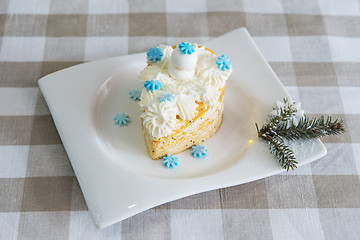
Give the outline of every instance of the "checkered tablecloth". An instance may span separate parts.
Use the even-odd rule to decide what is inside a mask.
[[[0,0],[0,239],[245,239],[360,239],[360,6],[359,0],[312,0],[307,1],[287,0],[225,0],[150,1],[146,0],[82,0]],[[203,42],[242,26],[246,27],[283,84],[310,115],[329,114],[345,119],[348,132],[342,135],[323,139],[328,151],[327,157],[288,173],[274,176],[243,185],[207,192],[162,205],[101,230],[95,227],[88,211],[77,181],[46,104],[37,84],[38,79],[52,72],[87,61],[145,51],[149,48],[160,43],[174,44],[184,41]]]

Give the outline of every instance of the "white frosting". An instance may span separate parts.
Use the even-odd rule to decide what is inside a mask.
[[[158,66],[164,69],[166,69],[170,60],[171,55],[173,51],[173,50],[172,46],[164,45],[162,44],[158,46],[162,51],[163,53],[163,57],[162,55],[161,61],[156,61],[158,62],[154,63],[151,61],[147,61],[147,63],[152,65],[154,66]]]
[[[157,65],[150,65],[142,70],[139,75],[140,82],[142,85],[147,81],[153,79],[157,79],[158,76],[161,76],[162,73],[164,73],[163,69]]]
[[[223,72],[220,68],[219,70],[217,63],[216,65],[217,57],[217,56],[213,54],[209,55],[210,54],[202,54],[198,65],[196,71],[197,72],[200,79],[206,84],[217,87],[219,89],[223,87],[224,86],[232,71],[232,68],[229,69]]]
[[[178,110],[178,114],[182,120],[190,120],[195,117],[196,109],[198,105],[195,101],[195,99],[193,96],[182,93],[180,93],[176,95],[176,105]]]
[[[218,68],[217,62],[217,56],[204,48],[195,44],[195,52],[190,55],[180,53],[177,47],[174,51],[171,46],[162,45],[158,46],[162,49],[164,55],[161,60],[155,63],[149,61],[147,67],[140,72],[139,76],[141,84],[152,79],[159,80],[162,84],[162,89],[154,91],[149,91],[143,88],[139,104],[143,112],[142,116],[144,125],[155,138],[160,138],[171,134],[177,127],[178,120],[177,116],[184,120],[190,120],[194,118],[196,114],[198,105],[196,102],[202,102],[207,106],[212,106],[218,101],[220,94],[219,90],[223,87],[232,71],[232,68],[224,71]],[[175,98],[173,101],[159,102],[159,96],[164,94],[174,94]]]
[[[145,110],[150,106],[159,102],[159,97],[163,94],[161,90],[151,91],[149,91],[144,88],[143,89],[140,97],[140,101],[139,104],[142,110]]]
[[[214,69],[208,69],[199,74],[201,79],[203,79],[204,83],[215,87],[219,89],[225,86],[227,80],[231,73],[231,71],[221,71],[220,69],[216,69],[212,68]]]
[[[174,81],[165,70],[157,65],[149,65],[149,66],[145,68],[141,71],[139,75],[140,83],[143,85],[146,81],[154,79],[158,80],[163,83],[163,82],[167,82],[169,83]]]
[[[220,91],[218,91],[217,87],[206,85],[202,90],[200,95],[201,99],[201,100],[205,105],[210,106],[215,104],[219,98],[220,94]]]
[[[158,104],[151,104],[147,109],[141,116],[143,119],[143,123],[146,128],[149,129],[153,137],[158,138],[169,135],[176,127],[176,123],[179,121],[176,117],[177,113],[177,109],[173,106],[174,104],[166,102],[167,103],[163,102]]]

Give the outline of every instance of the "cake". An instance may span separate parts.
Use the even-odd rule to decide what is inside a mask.
[[[168,155],[173,155],[181,152],[195,145],[202,143],[213,135],[221,126],[223,117],[225,85],[232,71],[230,59],[224,55],[218,56],[211,50],[199,45],[184,42],[175,46],[161,45],[151,48],[147,54],[147,65],[139,74],[140,83],[144,86],[141,92],[139,105],[142,111],[142,127],[147,151],[152,159],[158,159]]]

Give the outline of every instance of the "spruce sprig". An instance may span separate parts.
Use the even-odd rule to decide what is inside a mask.
[[[289,171],[290,167],[293,171],[297,166],[295,165],[298,163],[295,159],[295,157],[293,151],[286,145],[285,144],[283,139],[279,137],[275,137],[270,141],[268,142],[270,150],[270,153],[274,155],[279,161],[279,163],[282,165],[280,166],[288,171]]]
[[[257,123],[256,125],[258,136],[268,142],[270,153],[274,155],[278,160],[282,167],[288,171],[297,167],[297,162],[293,152],[285,143],[284,140],[299,140],[319,138],[325,136],[341,134],[345,132],[344,124],[344,120],[340,119],[336,119],[333,122],[331,116],[326,117],[322,116],[319,118],[309,118],[298,114],[299,106],[294,102],[284,98],[282,102],[278,102],[278,107],[273,109],[271,116],[269,114],[268,123],[263,125],[263,127],[259,130]]]
[[[344,125],[344,121],[341,119],[336,119],[333,122],[331,116],[327,116],[325,120],[325,116],[321,116],[320,118],[313,118],[309,119],[305,116],[301,118],[297,126],[293,125],[286,129],[286,124],[280,123],[277,129],[277,135],[285,138],[289,140],[306,139],[310,139],[317,138],[325,136],[333,135],[337,135],[345,132]]]

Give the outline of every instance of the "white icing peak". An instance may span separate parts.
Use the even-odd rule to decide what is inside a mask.
[[[196,102],[202,102],[207,106],[212,106],[218,101],[220,94],[220,89],[225,86],[226,81],[231,73],[233,68],[223,71],[217,67],[217,56],[194,43],[195,51],[191,54],[184,54],[179,51],[177,46],[174,50],[171,46],[163,45],[157,46],[162,50],[163,54],[161,61],[155,63],[148,61],[148,66],[140,72],[139,76],[141,84],[153,79],[158,80],[162,83],[162,88],[153,92],[143,88],[139,104],[143,112],[142,116],[144,126],[147,128],[154,138],[159,138],[164,137],[172,133],[178,126],[178,121],[177,116],[184,120],[191,120],[195,117],[198,105]],[[176,97],[170,101],[160,102],[159,97],[166,94],[172,94]]]
[[[143,123],[145,127],[149,129],[153,137],[160,137],[169,135],[176,127],[178,120],[176,117],[177,113],[176,108],[173,107],[172,104],[161,102],[163,103],[149,105],[147,109],[141,116],[143,119]]]

